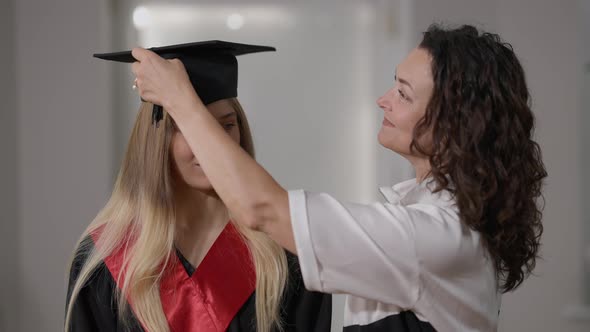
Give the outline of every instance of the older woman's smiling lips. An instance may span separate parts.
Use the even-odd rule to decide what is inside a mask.
[[[382,124],[383,126],[392,127],[396,127],[393,124],[384,117],[383,120]]]

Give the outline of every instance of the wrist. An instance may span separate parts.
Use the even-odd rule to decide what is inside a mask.
[[[178,122],[183,121],[196,113],[204,110],[207,111],[205,106],[197,95],[192,88],[185,92],[179,94],[175,97],[163,102],[163,106],[166,111],[171,115],[174,120]]]

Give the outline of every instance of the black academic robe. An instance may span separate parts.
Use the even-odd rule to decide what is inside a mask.
[[[255,273],[248,249],[233,225],[229,223],[219,236],[201,263],[196,270],[178,251],[174,257],[170,267],[160,283],[160,294],[162,306],[172,332],[256,332],[255,297]],[[124,324],[118,319],[115,292],[119,286],[117,282],[124,253],[122,249],[116,251],[101,263],[83,288],[75,301],[71,318],[71,332],[126,331],[135,332],[145,330],[134,316],[133,310],[129,311],[128,323]],[[281,304],[281,314],[284,330],[288,332],[329,332],[331,323],[331,295],[307,291],[304,287],[297,257],[287,252],[289,267],[289,277]],[[71,290],[87,257],[84,252],[78,252],[71,269],[67,298],[69,302]],[[96,243],[98,235],[86,239],[91,248]]]

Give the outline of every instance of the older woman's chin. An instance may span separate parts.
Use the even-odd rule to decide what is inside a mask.
[[[377,135],[377,139],[380,145],[394,152],[401,154],[407,154],[409,151],[409,144],[404,144],[404,142],[395,135],[390,132],[393,128],[389,127],[382,127]]]

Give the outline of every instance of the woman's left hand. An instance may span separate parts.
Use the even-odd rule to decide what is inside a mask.
[[[174,113],[178,109],[187,109],[177,105],[187,102],[195,102],[195,96],[197,102],[203,104],[193,88],[183,63],[177,59],[164,59],[155,53],[149,50],[141,48],[133,48],[132,55],[138,61],[132,64],[132,71],[136,77],[136,84],[141,98],[146,101],[163,106],[174,120],[179,115]]]

